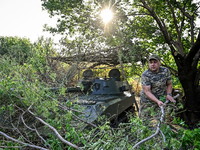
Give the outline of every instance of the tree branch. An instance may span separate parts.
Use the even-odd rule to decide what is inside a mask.
[[[153,10],[153,9],[148,6],[145,1],[146,0],[141,0],[141,2],[142,2],[144,6],[143,7],[148,10],[153,18],[154,18],[163,34],[166,41],[168,45],[171,45],[171,38],[164,23],[165,22],[160,21],[160,20],[156,14]]]
[[[179,9],[180,9],[184,16],[186,16],[189,20],[190,18],[191,32],[191,46],[194,44],[194,14],[196,11],[193,13],[193,15],[191,15],[188,13],[186,13],[184,8],[186,7],[182,8],[182,6],[180,6],[180,4],[175,0],[173,1],[175,1],[175,5],[176,3]],[[184,3],[186,4],[188,1],[188,0]]]
[[[60,135],[56,129],[41,119],[42,118],[36,117],[33,112],[30,111],[30,107],[31,108],[33,104],[28,108],[29,113],[30,113],[35,116],[35,117],[35,118],[41,122],[45,125],[47,126],[52,130],[53,130],[57,137],[64,143],[78,150],[79,150],[79,147],[78,146],[71,143],[72,142],[67,141]]]
[[[47,143],[45,139],[40,135],[36,128],[34,129],[31,128],[27,125],[26,124],[23,118],[23,116],[25,112],[23,112],[22,116],[21,114],[21,119],[23,123],[29,130],[33,131],[37,132],[36,133],[39,137],[44,143]],[[48,143],[49,149],[51,147]]]
[[[198,51],[199,51],[200,47],[200,31],[199,31],[196,42],[194,44],[191,49],[186,58],[186,62],[188,62],[188,65],[192,65],[193,59]]]
[[[181,42],[181,32],[179,31],[178,24],[175,14],[174,10],[169,0],[167,0],[169,6],[172,13],[173,18],[174,22],[174,23],[178,37],[177,38],[177,44],[174,45],[176,45],[178,50],[182,56],[184,55],[183,46]]]
[[[200,56],[200,48],[199,50],[196,54],[194,58],[193,65],[192,66],[193,70],[196,69],[199,62]]]

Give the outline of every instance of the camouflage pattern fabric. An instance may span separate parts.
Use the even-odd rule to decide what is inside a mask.
[[[161,110],[157,103],[153,102],[144,102],[140,101],[139,116],[139,118],[143,120],[143,122],[147,122],[144,124],[149,125],[150,125],[149,123],[151,122],[151,125],[155,125],[155,123],[152,124],[151,120],[152,121],[154,119],[160,119],[161,115]],[[164,122],[170,120],[170,114],[172,113],[172,109],[174,108],[171,107],[165,107],[164,112],[165,116],[164,118]]]
[[[158,100],[160,96],[165,95],[166,95],[166,84],[167,80],[171,80],[171,77],[169,69],[164,67],[160,67],[159,72],[157,73],[152,73],[150,69],[147,70],[143,72],[141,78],[141,82],[142,86],[149,86],[150,84],[151,88],[151,91],[154,96],[155,96]],[[147,96],[145,94],[142,88],[141,95],[141,100],[144,102],[148,102],[152,100],[149,100]]]
[[[141,100],[140,104],[139,113],[139,118],[140,118],[145,122],[149,123],[151,119],[153,119],[155,117],[160,117],[161,113],[160,112],[160,107],[156,104],[158,103],[152,102],[142,102]]]

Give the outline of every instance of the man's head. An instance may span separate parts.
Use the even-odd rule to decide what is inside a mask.
[[[158,73],[159,71],[159,67],[161,66],[160,57],[158,55],[154,54],[152,54],[151,56],[150,54],[148,61],[149,59],[149,69],[154,73]]]

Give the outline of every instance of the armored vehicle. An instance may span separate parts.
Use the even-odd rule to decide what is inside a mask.
[[[85,94],[78,95],[78,100],[74,102],[84,108],[84,112],[83,116],[84,120],[89,122],[93,122],[99,117],[97,116],[105,115],[109,118],[111,122],[111,126],[116,127],[121,122],[125,122],[127,118],[126,116],[126,112],[131,110],[134,111],[134,109],[133,105],[135,98],[133,92],[132,94],[128,92],[129,89],[125,82],[120,79],[120,71],[117,69],[113,69],[108,73],[109,77],[99,78],[93,78],[93,73],[91,70],[87,70],[83,72],[83,78],[80,82],[82,86],[82,91],[80,86],[78,86],[73,88],[69,88],[68,87],[67,92],[81,91]]]

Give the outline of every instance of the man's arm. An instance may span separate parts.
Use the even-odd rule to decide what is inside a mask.
[[[161,101],[160,101],[152,94],[150,88],[151,90],[151,86],[142,86],[142,87],[144,91],[144,92],[149,99],[157,103],[159,107],[162,107],[160,106],[165,104]]]
[[[174,103],[176,103],[176,102],[171,95],[167,95],[172,93],[172,84],[171,80],[167,80],[166,84],[167,88],[167,93],[166,100],[168,100]]]

